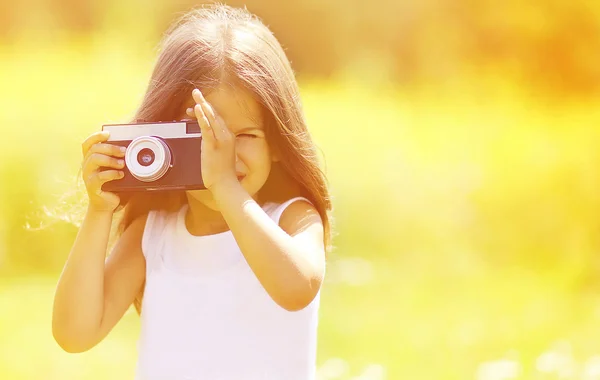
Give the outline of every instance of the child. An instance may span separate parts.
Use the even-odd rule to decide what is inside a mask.
[[[197,119],[202,131],[201,172],[207,190],[149,193],[128,199],[119,230],[120,235],[109,257],[105,259],[113,214],[122,201],[117,194],[102,191],[101,184],[123,177],[124,154],[117,146],[107,143],[108,133],[94,133],[84,141],[82,173],[89,199],[87,211],[58,283],[53,308],[53,335],[61,347],[68,352],[83,352],[95,346],[109,333],[133,302],[141,316],[141,334],[138,344],[136,379],[287,379],[314,379],[319,295],[325,271],[325,255],[329,248],[331,207],[325,178],[317,162],[316,149],[307,130],[294,74],[278,41],[258,19],[243,10],[217,5],[195,9],[184,15],[167,31],[147,92],[134,119],[148,121],[168,121],[187,118]]]

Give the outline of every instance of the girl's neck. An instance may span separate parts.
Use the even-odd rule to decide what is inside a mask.
[[[191,235],[199,236],[212,235],[228,231],[229,227],[220,212],[209,207],[202,202],[191,197],[188,197],[188,208],[184,218],[186,228]]]

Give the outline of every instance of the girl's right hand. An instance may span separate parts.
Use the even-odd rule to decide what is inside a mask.
[[[109,181],[123,178],[124,174],[122,170],[99,170],[103,168],[123,169],[124,165],[125,148],[104,142],[109,139],[109,133],[105,131],[101,131],[90,135],[82,144],[83,161],[82,164],[82,176],[85,184],[89,199],[89,208],[95,211],[105,211],[114,212],[120,203],[120,197],[114,193],[102,191],[102,185]]]

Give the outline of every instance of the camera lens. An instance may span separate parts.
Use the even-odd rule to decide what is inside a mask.
[[[139,152],[137,156],[137,160],[139,164],[146,167],[151,165],[154,161],[155,159],[155,155],[153,151],[148,148],[144,148],[139,151]]]
[[[168,145],[162,138],[155,136],[141,136],[134,139],[129,145],[125,154],[125,160],[126,166],[129,170],[132,176],[137,179],[144,182],[153,182],[163,177],[167,172],[171,165],[171,153]]]

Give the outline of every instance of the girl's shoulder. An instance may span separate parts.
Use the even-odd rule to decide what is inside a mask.
[[[295,197],[287,200],[283,202],[266,202],[262,207],[265,212],[270,216],[272,220],[279,224],[279,223],[284,212],[289,206],[297,202],[303,201],[308,203],[312,205],[312,203],[307,198],[298,196],[300,197]]]

